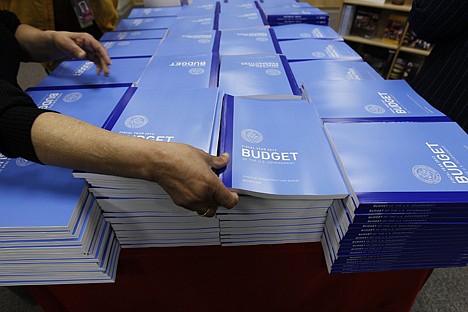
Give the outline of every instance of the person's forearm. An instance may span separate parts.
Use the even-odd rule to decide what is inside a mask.
[[[25,24],[20,24],[16,31],[15,36],[23,49],[27,52],[33,61],[40,62],[49,61],[54,59],[57,57],[52,53],[56,49],[51,49],[51,45],[55,45],[52,38],[54,31],[43,31],[33,27]]]

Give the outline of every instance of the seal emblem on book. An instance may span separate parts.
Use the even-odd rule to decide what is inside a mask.
[[[415,177],[421,181],[428,184],[437,184],[441,182],[441,175],[434,169],[428,166],[422,165],[417,165],[412,168],[412,172]]]
[[[246,141],[250,143],[259,143],[263,141],[263,134],[260,132],[256,130],[252,129],[243,129],[241,132],[241,137]]]
[[[200,75],[206,72],[205,71],[203,68],[193,68],[189,70],[189,73],[193,75]]]
[[[80,92],[73,92],[64,96],[63,101],[67,103],[75,102],[77,101],[82,97],[82,93]]]
[[[368,105],[367,105],[364,107],[367,112],[374,114],[381,114],[385,113],[385,109],[382,107],[378,105],[372,104]]]
[[[134,129],[143,127],[144,126],[148,123],[148,119],[146,116],[142,115],[134,115],[130,117],[128,117],[125,121],[125,126],[128,128]]]

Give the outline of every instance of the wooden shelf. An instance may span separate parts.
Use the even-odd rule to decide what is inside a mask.
[[[381,4],[369,1],[357,0],[344,0],[342,4],[355,5],[370,7],[379,8],[387,10],[391,10],[405,12],[409,12],[411,9],[411,4],[395,5],[387,3]]]
[[[374,46],[396,50],[397,50],[399,45],[386,42],[380,39],[375,39],[377,38],[372,39],[368,39],[363,37],[357,36],[350,35],[346,36],[343,36],[344,39],[350,41],[358,43],[361,43]]]
[[[428,56],[430,54],[431,50],[424,50],[410,47],[402,46],[400,47],[400,51],[410,53],[424,56]]]

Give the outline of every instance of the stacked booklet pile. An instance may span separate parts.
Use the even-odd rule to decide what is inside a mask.
[[[468,263],[468,216],[466,212],[468,205],[468,135],[454,122],[404,122],[376,123],[327,123],[326,128],[351,192],[351,197],[345,201],[335,203],[329,212],[322,242],[329,272],[353,272],[436,267],[463,266]]]
[[[234,210],[219,209],[218,216],[220,222],[221,244],[226,245],[236,245],[320,241],[327,211],[334,200],[343,199],[349,195],[316,111],[313,106],[302,100],[263,100],[235,97],[227,95],[224,99],[223,124],[220,137],[220,152],[228,152],[231,156],[231,161],[220,176],[225,185],[243,195]],[[272,128],[272,120],[276,120],[275,124]]]
[[[265,16],[270,26],[274,26],[299,23],[308,24],[328,25],[329,19],[329,14],[317,8],[312,6],[305,2],[301,3],[293,1],[265,1],[263,2],[259,2],[260,10]]]
[[[195,212],[186,210],[175,205],[169,196],[158,184],[147,181],[83,172],[74,172],[75,177],[84,178],[91,184],[90,190],[96,197],[104,212],[105,219],[110,223],[123,247],[174,246],[205,245],[219,245],[219,226],[217,218],[202,218]],[[165,90],[149,89],[139,87],[115,123],[108,129],[121,134],[156,141],[185,143],[212,154],[216,154],[220,127],[222,94],[215,88],[184,90]]]

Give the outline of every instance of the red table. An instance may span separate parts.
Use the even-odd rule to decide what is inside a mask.
[[[321,245],[317,243],[227,247],[199,247],[124,249],[120,256],[116,282],[112,284],[65,285],[43,286],[30,286],[29,290],[45,311],[110,311],[219,312],[257,312],[332,311],[336,312],[355,311],[364,312],[409,311],[415,297],[433,270],[415,270],[331,275],[327,272]]]

